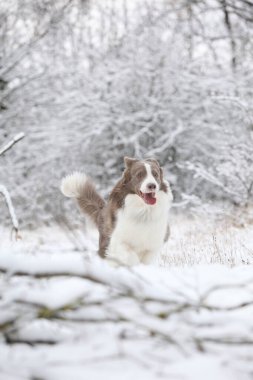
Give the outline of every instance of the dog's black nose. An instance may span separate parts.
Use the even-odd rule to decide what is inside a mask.
[[[150,190],[155,190],[156,188],[156,184],[152,183],[148,183],[150,184],[147,184],[147,188]]]

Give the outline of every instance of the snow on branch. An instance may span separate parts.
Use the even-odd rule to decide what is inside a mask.
[[[248,349],[253,345],[252,320],[253,297],[251,290],[253,281],[251,268],[246,266],[243,271],[239,268],[230,269],[223,266],[216,266],[188,268],[168,268],[165,272],[159,268],[142,266],[134,268],[114,268],[98,259],[86,260],[80,253],[46,253],[38,252],[33,256],[25,250],[20,252],[6,252],[0,254],[0,271],[9,275],[19,281],[9,281],[9,276],[3,276],[2,291],[4,299],[4,310],[0,315],[0,338],[2,336],[3,347],[11,351],[17,342],[36,345],[39,351],[45,344],[47,352],[53,344],[54,350],[62,355],[61,348],[65,345],[68,350],[68,360],[63,364],[72,369],[71,363],[80,360],[79,364],[89,366],[94,359],[105,358],[115,360],[119,356],[130,362],[135,361],[141,368],[146,357],[151,375],[163,364],[164,378],[168,378],[175,364],[200,354],[204,357],[226,355],[229,366],[245,365],[253,360],[252,352]],[[82,348],[82,356],[77,356],[70,348],[79,344]],[[27,350],[23,363],[29,372],[30,354]],[[158,346],[162,347],[162,351],[154,351]],[[89,351],[83,350],[84,345],[89,347]],[[87,330],[97,332],[87,335]],[[85,354],[90,363],[85,361]],[[137,358],[142,358],[141,364]],[[46,373],[42,378],[47,379]],[[251,364],[249,371],[253,369]]]
[[[7,152],[8,150],[12,148],[12,146],[25,137],[25,134],[22,132],[18,134],[10,141],[0,149],[0,156]]]
[[[9,213],[15,233],[16,239],[20,238],[19,233],[18,235],[19,225],[18,220],[15,212],[11,198],[9,192],[5,186],[0,184],[0,192],[3,196],[5,200]],[[7,152],[9,150],[19,141],[24,138],[25,134],[22,132],[18,134],[10,141],[0,149],[0,156]]]
[[[16,235],[16,239],[20,238],[19,237],[18,233],[19,227],[18,219],[17,218],[13,205],[10,195],[6,187],[5,186],[0,184],[0,192],[3,196],[5,200],[11,219],[13,227],[14,230]]]

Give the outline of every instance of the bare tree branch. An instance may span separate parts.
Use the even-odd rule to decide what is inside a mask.
[[[25,135],[22,131],[21,133],[17,134],[13,139],[0,149],[0,156],[7,152],[8,150],[12,148],[12,146],[25,137]]]
[[[4,185],[0,185],[0,192],[3,196],[5,200],[9,213],[12,223],[15,234],[15,236],[16,240],[20,238],[20,236],[18,232],[19,230],[19,225],[13,205],[10,195],[7,189]]]

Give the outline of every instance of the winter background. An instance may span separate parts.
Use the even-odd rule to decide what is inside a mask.
[[[248,380],[253,378],[253,119],[253,1],[247,0],[0,0],[0,319],[0,380],[43,380],[130,379],[211,380]],[[171,235],[155,265],[130,268],[112,268],[96,256],[97,236],[89,233],[84,218],[71,200],[64,199],[59,190],[60,178],[74,170],[83,170],[93,178],[104,197],[122,173],[124,155],[139,157],[157,157],[173,190],[174,202],[170,215]]]

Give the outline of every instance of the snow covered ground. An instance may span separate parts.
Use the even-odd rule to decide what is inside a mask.
[[[51,380],[90,379],[131,379],[135,377],[141,379],[219,380],[252,379],[253,373],[253,225],[236,226],[231,223],[205,223],[201,220],[186,220],[178,216],[172,220],[171,239],[165,248],[157,265],[152,267],[112,268],[95,256],[96,242],[79,231],[64,231],[58,227],[22,232],[23,241],[9,242],[9,231],[1,229],[0,262],[0,380],[35,379]]]
[[[234,219],[228,218],[222,218],[220,221],[214,220],[208,216],[194,219],[178,216],[173,218],[171,224],[171,237],[167,245],[164,249],[162,257],[165,266],[181,266],[199,264],[211,264],[216,263],[231,266],[243,264],[253,264],[253,220],[250,214],[246,220],[235,215]]]

